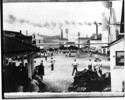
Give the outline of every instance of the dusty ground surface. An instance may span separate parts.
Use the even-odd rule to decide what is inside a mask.
[[[54,60],[55,60],[55,64],[54,71],[51,71],[50,62],[50,58],[49,56],[47,61],[46,62],[44,58],[36,58],[35,61],[36,61],[35,66],[41,63],[40,62],[42,59],[44,62],[45,70],[45,74],[43,78],[43,82],[46,84],[46,88],[45,92],[68,92],[68,88],[71,83],[73,83],[74,79],[73,80],[74,76],[70,75],[72,74],[72,69],[73,69],[72,65],[71,65],[74,59],[75,58],[76,58],[78,63],[79,63],[78,70],[79,71],[81,71],[85,69],[86,67],[87,69],[88,60],[91,58],[93,62],[94,60],[94,54],[93,57],[89,57],[91,56],[88,54],[73,54],[73,57],[67,57],[66,59],[64,54],[57,54],[53,56]],[[109,64],[111,63],[107,60],[107,57],[102,56],[98,56],[101,58],[103,67],[103,73],[111,71],[110,70]]]

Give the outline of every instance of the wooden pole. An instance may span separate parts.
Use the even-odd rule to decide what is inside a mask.
[[[31,54],[31,67],[32,75],[34,75],[34,54]]]
[[[31,64],[31,55],[28,55],[27,59],[28,63],[28,77],[32,79],[32,75]]]
[[[80,48],[80,32],[78,32],[78,48]]]

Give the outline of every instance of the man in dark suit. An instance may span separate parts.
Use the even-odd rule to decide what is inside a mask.
[[[41,78],[42,79],[43,79],[44,71],[44,69],[43,60],[41,60],[40,66],[39,64],[36,68],[37,72],[37,73]]]

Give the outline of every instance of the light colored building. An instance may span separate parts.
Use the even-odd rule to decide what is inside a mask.
[[[122,39],[119,39],[115,41],[114,41],[111,43],[110,43],[109,47],[110,45],[110,63],[111,77],[111,91],[114,92],[119,92],[117,91],[122,92],[123,90],[123,83],[125,83],[125,76],[124,78],[125,74],[125,70],[124,59],[124,52],[125,48],[124,45],[125,43],[124,38],[120,38]]]
[[[90,44],[90,38],[88,37],[81,37],[79,38],[78,39],[79,43],[78,44],[80,48],[83,48],[90,45],[89,42]]]
[[[113,27],[112,25],[111,30],[111,43],[109,44],[110,52],[110,63],[111,79],[111,91],[114,92],[125,92],[125,76],[124,78],[125,74],[125,66],[124,62],[125,62],[124,58],[125,54],[125,44],[124,33],[125,35],[124,30],[124,18],[123,20],[124,16],[124,0],[123,1],[122,10],[121,19],[120,32],[121,33],[117,34],[115,32],[116,27],[115,26]],[[113,30],[114,28],[114,32]]]
[[[108,38],[105,38],[107,37],[103,35],[105,34],[93,34],[91,37],[90,43],[90,47],[93,51],[97,51],[103,54],[107,54],[108,48]],[[107,34],[107,36],[108,36],[108,35]]]
[[[60,45],[62,45],[66,44],[67,40],[66,38],[61,38],[58,36],[50,36],[37,34],[33,34],[33,39],[34,45],[35,45],[41,49],[55,48],[59,48]]]

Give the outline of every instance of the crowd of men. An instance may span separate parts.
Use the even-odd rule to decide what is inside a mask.
[[[101,77],[102,73],[102,66],[101,59],[99,59],[97,54],[94,54],[95,59],[94,60],[93,62],[91,59],[89,59],[88,64],[88,70],[96,72],[99,77]],[[77,58],[75,58],[72,64],[73,68],[72,75],[73,77],[74,73],[78,71],[78,68],[77,68],[79,64],[76,59]],[[54,70],[54,66],[55,60],[53,60],[53,52],[51,52],[51,70]],[[68,58],[66,57],[71,57],[71,53],[72,55],[71,51],[67,51],[69,52],[65,52],[65,57]],[[45,56],[45,60],[47,60],[48,53],[47,52],[43,55]],[[93,54],[90,52],[90,56],[91,58]]]
[[[88,70],[95,72],[96,72],[99,77],[101,77],[102,73],[102,65],[101,58],[100,60],[96,54],[95,57],[95,58],[93,62],[91,61],[93,60],[89,59],[88,64]],[[79,64],[76,60],[75,58],[72,64],[73,67],[72,76],[75,74],[73,73],[78,71],[78,68],[77,68]]]
[[[45,67],[42,59],[39,65],[34,67],[35,69],[34,68],[34,73],[31,79],[30,77],[29,79],[28,74],[28,64],[26,63],[24,64],[20,63],[19,66],[16,66],[16,63],[13,61],[8,62],[4,67],[3,71],[4,81],[4,91],[7,92],[13,92],[18,91],[17,88],[17,87],[21,86],[24,88],[20,91],[27,92],[40,92],[44,91],[45,85],[42,81],[43,79],[44,74],[45,76],[44,67]],[[88,70],[93,71],[97,73],[97,75],[101,77],[102,73],[102,66],[101,59],[98,58],[98,56],[95,56],[95,58],[93,62],[91,59],[89,59],[88,64]],[[54,67],[55,61],[53,55],[56,53],[52,52],[50,54],[50,61],[51,71],[54,71]],[[73,67],[72,74],[73,77],[74,73],[78,71],[78,68],[77,68],[79,64],[76,59],[77,58],[75,58],[72,64]],[[69,57],[71,56],[71,52],[66,52],[65,55],[65,57]],[[45,57],[45,61],[47,61],[48,54],[49,53],[45,52],[44,57]]]
[[[38,71],[38,73],[34,71],[34,73],[32,77],[29,77],[28,74],[28,66],[26,62],[24,65],[21,63],[17,66],[15,61],[10,61],[4,66],[3,67],[3,86],[4,86],[3,88],[4,92],[40,92],[44,91],[45,85],[42,81],[42,78],[44,74],[44,66],[43,68],[41,63],[40,65],[36,67]]]

